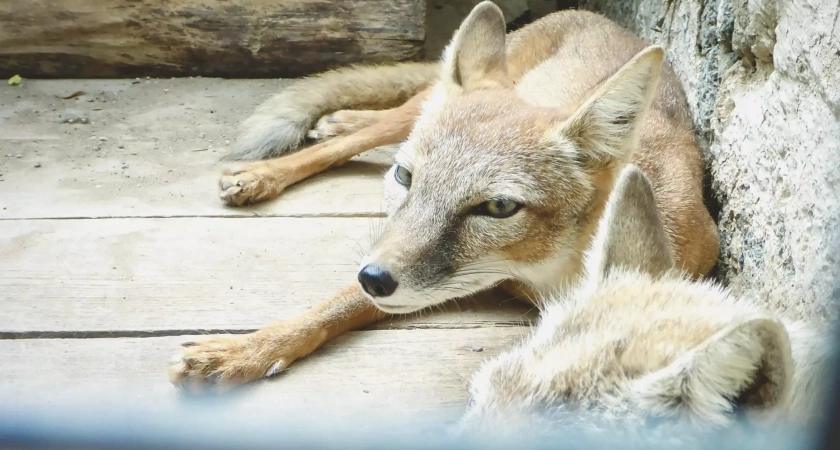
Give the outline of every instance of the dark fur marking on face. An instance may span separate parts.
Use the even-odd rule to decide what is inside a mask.
[[[417,252],[419,257],[415,259],[423,262],[421,267],[418,267],[415,273],[415,282],[424,289],[432,287],[449,276],[457,270],[455,258],[457,254],[457,241],[459,229],[463,226],[465,217],[460,214],[446,221],[444,228],[439,234],[437,238],[421,248]]]

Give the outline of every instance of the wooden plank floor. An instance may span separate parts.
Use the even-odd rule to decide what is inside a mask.
[[[122,398],[164,409],[180,398],[164,374],[170,356],[189,335],[250,331],[270,321],[297,315],[354,280],[358,261],[381,221],[381,175],[390,163],[391,151],[380,149],[292,188],[279,200],[250,209],[228,209],[218,200],[216,181],[235,126],[254,106],[283,85],[283,80],[180,79],[176,80],[130,80],[26,81],[19,87],[0,86],[0,400],[44,405],[79,398]],[[388,408],[401,411],[460,410],[466,397],[465,381],[480,362],[518,341],[526,332],[536,312],[505,298],[491,297],[451,305],[440,312],[393,319],[339,338],[274,379],[255,384],[231,401],[231,407],[253,408],[260,405],[285,412],[328,410],[352,416],[368,410]],[[83,118],[84,123],[64,123],[71,118]]]

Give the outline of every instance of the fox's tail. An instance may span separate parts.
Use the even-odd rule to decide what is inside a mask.
[[[322,116],[343,109],[384,109],[398,106],[434,82],[439,75],[439,64],[435,62],[405,63],[387,66],[359,66],[343,68],[301,79],[274,96],[258,107],[255,113],[241,124],[239,134],[232,151],[225,159],[240,160],[255,160],[278,156],[296,149],[304,140],[307,133]]]

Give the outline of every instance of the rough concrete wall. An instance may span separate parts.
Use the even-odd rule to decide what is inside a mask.
[[[750,294],[776,307],[793,299],[802,307],[793,312],[800,316],[824,315],[838,275],[837,234],[840,229],[840,20],[840,4],[835,0],[584,0],[584,7],[602,12],[651,42],[668,47],[668,58],[686,89],[698,133],[706,148],[714,194],[720,205],[719,227],[721,235],[721,277],[735,292]]]

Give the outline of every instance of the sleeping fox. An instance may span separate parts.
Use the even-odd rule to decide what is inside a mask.
[[[238,146],[238,157],[260,158],[285,152],[300,144],[307,133],[326,141],[277,159],[253,162],[223,176],[221,197],[235,205],[273,198],[290,184],[344,162],[369,148],[404,141],[384,179],[388,220],[383,232],[361,263],[356,282],[301,316],[279,321],[253,333],[186,343],[169,366],[170,381],[187,389],[238,385],[277,373],[336,336],[394,314],[408,313],[492,288],[503,289],[528,302],[570,287],[583,270],[583,252],[587,250],[618,172],[628,163],[635,163],[649,178],[676,266],[696,279],[709,273],[718,259],[718,232],[702,198],[703,157],[695,139],[684,94],[672,70],[663,64],[663,48],[649,46],[601,15],[582,11],[563,11],[545,17],[507,36],[502,11],[490,1],[477,5],[456,32],[440,63],[340,69],[304,80],[267,102],[246,122]],[[334,110],[353,107],[372,110]]]

